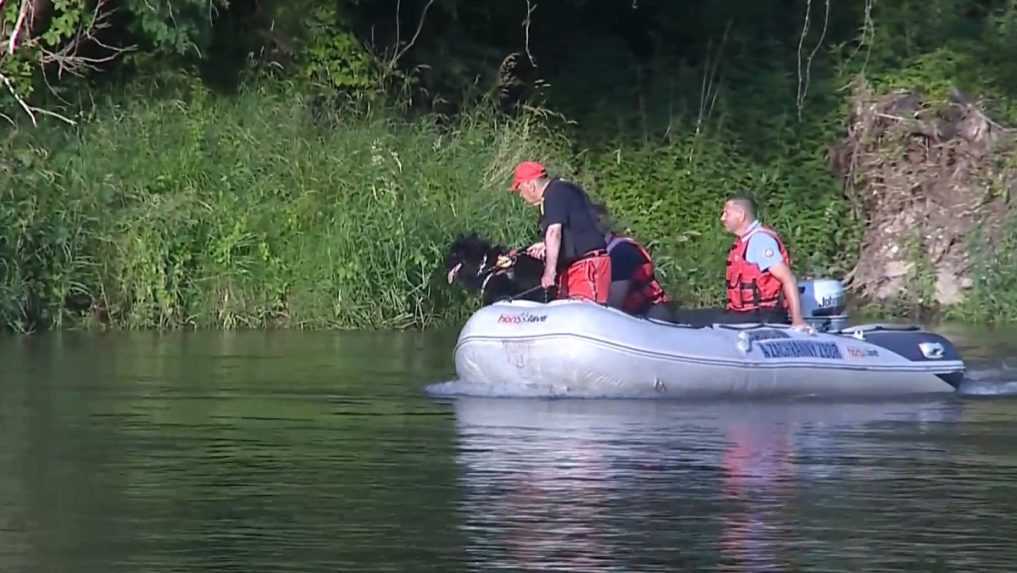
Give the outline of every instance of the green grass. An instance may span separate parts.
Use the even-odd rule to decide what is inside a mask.
[[[438,267],[455,233],[474,228],[504,240],[525,235],[534,216],[505,192],[513,164],[525,157],[540,157],[564,166],[561,141],[547,134],[540,119],[530,114],[509,120],[478,111],[443,125],[435,118],[396,120],[389,114],[338,112],[330,129],[320,129],[299,97],[253,90],[235,98],[135,99],[99,107],[96,120],[75,132],[54,128],[22,135],[10,143],[12,149],[33,149],[3,163],[4,200],[0,220],[5,233],[0,245],[2,321],[15,330],[63,323],[63,296],[76,292],[94,295],[113,326],[123,328],[228,328],[273,326],[323,328],[427,326],[462,314],[462,296],[444,286]]]

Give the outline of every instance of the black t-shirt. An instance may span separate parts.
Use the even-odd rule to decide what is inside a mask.
[[[576,185],[556,178],[549,183],[543,195],[543,215],[540,226],[542,233],[546,233],[547,226],[561,223],[563,231],[563,242],[559,258],[565,263],[571,262],[586,252],[606,248],[603,234],[598,228],[588,199],[584,191]]]
[[[628,241],[618,241],[610,251],[611,269],[611,282],[631,280],[634,274],[639,267],[647,262],[644,256],[636,246]]]

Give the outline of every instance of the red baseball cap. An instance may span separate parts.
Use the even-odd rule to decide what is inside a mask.
[[[537,162],[529,161],[525,161],[518,164],[515,169],[513,182],[510,191],[515,192],[521,184],[537,178],[546,176],[547,172],[543,165]]]

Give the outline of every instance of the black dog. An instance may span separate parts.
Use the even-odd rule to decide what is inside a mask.
[[[553,298],[553,293],[539,286],[544,266],[543,262],[524,253],[512,254],[502,246],[492,244],[475,233],[465,236],[460,235],[452,245],[446,258],[446,268],[449,284],[456,282],[470,290],[480,290],[484,306],[505,299],[516,299],[546,302]]]

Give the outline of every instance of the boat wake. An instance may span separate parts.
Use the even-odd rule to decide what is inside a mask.
[[[1017,396],[1017,366],[1013,366],[1003,362],[999,367],[970,369],[964,380],[958,387],[958,394],[966,396]]]
[[[456,379],[425,386],[424,393],[435,398],[471,397],[490,398],[561,398],[572,397],[567,386],[554,389],[543,386],[537,388],[514,384],[472,384]],[[1017,367],[1004,366],[1000,368],[986,368],[968,372],[964,381],[957,387],[957,394],[961,396],[986,397],[995,396],[1000,397],[1017,396]],[[599,396],[584,395],[585,398],[606,398],[610,399],[639,398],[652,398],[656,392],[642,392],[636,393],[616,388],[614,392],[605,392]]]
[[[486,398],[570,398],[575,396],[566,385],[557,386],[547,385],[532,386],[521,384],[504,384],[488,383],[484,384],[468,383],[456,379],[426,386],[424,390],[427,395],[436,398],[465,397]],[[653,397],[656,392],[637,392],[630,389],[619,388],[614,392],[604,392],[598,395],[592,395],[587,392],[582,393],[582,398],[611,398],[616,399]]]

